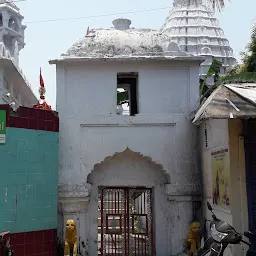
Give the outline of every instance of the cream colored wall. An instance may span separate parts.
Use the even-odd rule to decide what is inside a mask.
[[[203,180],[204,194],[204,202],[203,202],[205,210],[205,214],[208,219],[211,219],[211,215],[206,209],[206,203],[207,199],[212,204],[212,192],[213,194],[212,188],[211,165],[211,153],[223,149],[229,149],[229,143],[228,120],[209,120],[204,123],[200,125],[201,154],[201,164]],[[221,208],[213,205],[214,210],[217,215],[221,218],[229,223],[232,223],[232,216],[230,210]],[[206,147],[205,128],[207,132],[207,145]]]
[[[211,215],[206,206],[206,202],[208,201],[212,204],[212,196],[211,153],[223,149],[229,149],[230,167],[230,182],[231,204],[231,209],[226,209],[213,205],[214,213],[221,219],[227,222],[236,228],[238,232],[242,232],[248,229],[248,218],[246,190],[245,175],[244,147],[243,134],[243,126],[241,120],[208,120],[200,125],[201,164],[204,193],[203,207],[205,216],[207,219],[211,219]],[[237,256],[243,255],[242,248],[238,245],[226,252],[227,255],[231,254]],[[205,128],[207,132],[207,147],[206,144]]]
[[[233,221],[233,225],[237,230],[239,232],[243,232],[248,230],[248,211],[246,190],[245,163],[244,141],[243,132],[243,127],[242,120],[238,120],[234,119],[228,121],[229,129],[229,135],[230,157],[231,183],[231,187],[232,205],[231,203],[232,209]]]

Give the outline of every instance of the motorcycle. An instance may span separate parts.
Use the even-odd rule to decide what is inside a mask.
[[[243,247],[242,243],[247,245],[251,247],[251,243],[243,240],[243,236],[239,233],[230,225],[228,223],[217,218],[213,211],[211,204],[207,201],[207,206],[208,210],[212,212],[212,219],[210,222],[210,231],[211,235],[205,242],[201,248],[196,252],[195,256],[223,256],[225,250],[229,244],[239,244]],[[256,234],[249,232],[244,232],[244,236],[251,240],[255,245],[256,238]],[[250,248],[247,252],[247,256],[256,256],[256,251],[250,250]]]

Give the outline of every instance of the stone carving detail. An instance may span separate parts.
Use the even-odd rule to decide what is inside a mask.
[[[144,155],[140,152],[135,152],[128,147],[124,150],[119,152],[115,152],[112,156],[108,156],[100,162],[99,162],[96,164],[94,166],[91,172],[95,171],[98,168],[102,165],[110,162],[117,157],[123,156],[126,154],[131,154],[131,155],[139,157],[139,158],[141,161],[141,163],[145,162],[143,161],[151,163],[154,167],[155,168],[159,168],[166,177],[168,181],[169,184],[170,180],[170,176],[169,175],[170,173],[164,169],[163,165],[156,162],[149,156],[146,156]],[[138,160],[137,165],[139,162]],[[133,167],[132,167],[130,168],[135,168]]]
[[[91,184],[87,183],[82,183],[84,184],[59,184],[58,189],[60,199],[61,198],[67,197],[70,198],[79,198],[86,197],[90,196],[91,188],[92,188]]]

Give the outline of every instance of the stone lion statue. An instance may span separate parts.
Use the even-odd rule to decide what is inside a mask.
[[[72,220],[67,220],[66,225],[65,246],[64,249],[64,256],[70,255],[77,256],[77,233],[75,221],[71,219]]]
[[[189,256],[191,256],[195,255],[196,251],[200,248],[200,223],[198,222],[193,222],[190,226],[188,231],[186,239],[185,244],[186,251]]]

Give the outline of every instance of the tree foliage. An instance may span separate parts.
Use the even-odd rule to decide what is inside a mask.
[[[244,73],[249,72],[256,72],[256,25],[255,25],[252,30],[251,37],[250,41],[246,48],[246,51],[241,53],[240,52],[242,63],[243,64],[239,64],[234,67],[230,68],[227,73],[229,76],[232,75]]]
[[[220,71],[222,64],[222,63],[217,60],[214,57],[211,65],[206,75],[203,80],[202,78],[200,81],[200,91],[201,99],[202,99],[209,96],[213,88],[214,87],[211,87],[209,88],[206,83],[208,77],[212,77],[213,75],[215,85],[219,79],[220,75]]]
[[[247,48],[248,52],[247,53],[243,53],[242,58],[242,60],[245,66],[246,71],[249,72],[256,72],[256,37],[252,38],[250,43],[248,44]]]
[[[126,101],[129,101],[129,95],[128,91],[125,91],[121,92],[117,92],[117,105],[121,105],[128,102]]]
[[[219,79],[219,83],[226,83],[224,84],[233,83],[255,83],[256,81],[256,72],[240,72],[242,73],[237,73],[229,75],[222,76],[220,80]]]

